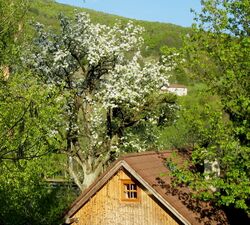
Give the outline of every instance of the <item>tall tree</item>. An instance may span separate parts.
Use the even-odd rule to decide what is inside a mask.
[[[53,99],[58,91],[55,86],[45,87],[34,78],[30,72],[23,70],[20,59],[21,49],[24,45],[22,37],[23,26],[25,25],[25,18],[30,2],[29,0],[13,1],[0,1],[0,79],[0,112],[1,116],[0,123],[0,160],[9,160],[28,159],[42,155],[55,148],[51,146],[56,143],[56,134],[53,134],[53,127],[57,127],[60,101],[54,101]],[[9,77],[11,71],[13,76]],[[50,139],[54,135],[54,140]]]
[[[52,86],[48,88],[43,85],[38,83],[28,72],[19,72],[12,75],[8,80],[0,79],[0,134],[0,162],[4,160],[17,161],[21,159],[33,159],[51,152],[56,152],[61,146],[62,141],[56,129],[60,126],[61,121],[60,117],[61,107],[64,103],[59,100],[55,101],[58,92],[56,88]]]
[[[62,100],[58,96],[58,90],[56,86],[47,86],[37,80],[28,70],[24,70],[20,58],[20,54],[24,43],[22,37],[26,12],[28,8],[29,0],[8,0],[4,1],[0,0],[0,184],[0,224],[59,224],[58,218],[63,208],[67,207],[71,195],[66,194],[65,190],[54,188],[46,183],[42,174],[51,174],[56,171],[49,163],[53,158],[48,156],[51,152],[55,153],[59,147],[62,148],[63,141],[57,131],[61,125],[62,121],[60,117],[61,108],[63,104]]]
[[[84,13],[77,13],[74,21],[60,16],[61,31],[58,35],[46,32],[41,24],[36,24],[37,36],[32,56],[28,61],[35,71],[46,84],[54,84],[62,89],[62,94],[67,100],[64,117],[67,122],[65,136],[67,148],[64,153],[68,155],[68,170],[81,190],[87,187],[100,173],[105,165],[124,152],[133,151],[142,151],[156,146],[156,127],[171,122],[176,107],[175,98],[160,92],[160,87],[167,82],[167,73],[171,68],[167,64],[163,65],[157,62],[144,62],[139,51],[143,40],[140,36],[142,29],[129,23],[125,26],[117,24],[112,27],[104,25],[91,23],[88,15]]]
[[[202,1],[202,13],[195,16],[198,24],[194,29],[194,33],[190,37],[189,53],[193,60],[193,68],[200,68],[193,70],[201,80],[205,82],[212,90],[216,94],[220,96],[225,112],[229,115],[231,120],[234,124],[236,133],[241,143],[249,146],[249,142],[250,138],[249,134],[250,130],[249,123],[250,116],[249,111],[249,103],[250,85],[249,81],[250,55],[249,51],[250,47],[250,3],[246,0],[239,1],[231,0],[222,1],[216,0],[211,0],[207,1]],[[200,61],[197,55],[202,59]]]
[[[204,199],[212,199],[218,204],[230,206],[243,209],[249,212],[250,186],[250,152],[249,139],[250,141],[249,104],[250,88],[249,81],[250,59],[249,47],[250,47],[249,27],[250,23],[250,2],[246,0],[239,1],[233,0],[220,1],[218,0],[205,0],[200,2],[202,3],[202,10],[200,14],[196,14],[197,24],[193,26],[193,31],[187,39],[187,57],[189,64],[187,69],[191,70],[196,79],[202,81],[208,86],[210,93],[220,97],[222,113],[209,107],[202,110],[200,114],[193,118],[193,113],[186,114],[187,120],[191,126],[189,130],[195,134],[195,143],[192,158],[195,165],[203,165],[205,169],[194,174],[187,172],[184,177],[180,172],[179,177],[182,181],[187,181]]]

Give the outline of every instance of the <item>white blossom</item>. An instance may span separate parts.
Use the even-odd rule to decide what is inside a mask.
[[[107,123],[106,118],[107,110],[119,108],[126,108],[127,112],[134,114],[139,113],[142,107],[146,102],[148,97],[159,92],[161,87],[165,84],[168,84],[168,75],[173,65],[169,64],[167,58],[162,59],[163,64],[156,62],[145,61],[141,55],[140,49],[143,43],[141,36],[144,28],[134,25],[131,21],[125,26],[118,22],[112,27],[105,25],[92,23],[87,13],[78,13],[74,22],[66,18],[61,18],[61,22],[63,29],[59,36],[49,34],[45,32],[40,24],[37,24],[38,33],[37,44],[40,50],[31,56],[28,61],[34,66],[36,71],[43,76],[47,83],[62,86],[72,94],[73,93],[81,98],[84,117],[84,125],[74,124],[80,121],[78,119],[71,125],[71,129],[76,130],[84,136],[91,136],[88,145],[89,149],[99,149],[104,144],[107,137],[107,132],[106,127]],[[137,151],[144,151],[148,145],[134,136],[127,133],[120,140],[111,142],[111,150],[117,152],[122,148],[131,148]],[[68,99],[68,104],[65,108],[69,119],[73,118],[74,114],[71,107],[74,103],[75,96]],[[147,124],[156,125],[159,116],[151,115],[147,115]],[[174,110],[171,105],[168,110]]]

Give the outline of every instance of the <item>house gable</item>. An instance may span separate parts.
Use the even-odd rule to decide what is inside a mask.
[[[166,166],[166,158],[171,158],[179,164],[182,164],[186,159],[182,156],[176,161],[176,156],[172,157],[172,151],[168,151],[166,152],[148,152],[125,155],[118,160],[104,173],[86,190],[81,195],[73,204],[65,216],[66,220],[66,224],[71,224],[81,218],[86,218],[85,214],[80,215],[79,213],[87,212],[95,218],[97,214],[103,216],[103,218],[107,218],[107,213],[106,208],[113,205],[114,207],[119,205],[118,209],[113,209],[117,212],[120,212],[121,194],[121,180],[132,179],[141,189],[142,195],[147,194],[149,200],[147,200],[147,205],[148,211],[150,205],[155,205],[154,209],[160,207],[168,217],[168,221],[175,221],[169,224],[182,224],[203,225],[208,224],[212,225],[225,224],[223,225],[229,224],[224,212],[221,210],[212,206],[209,202],[203,202],[193,198],[188,187],[173,188],[171,184],[171,179],[170,172]],[[118,199],[118,195],[112,197],[118,201],[117,205],[112,201],[109,203],[111,197],[107,198],[104,196],[112,196],[107,194],[111,190],[120,194]],[[96,207],[93,211],[91,208],[100,205],[99,200],[101,195],[105,203],[101,208],[105,211],[99,212]],[[119,175],[121,170],[127,177],[120,177],[120,182],[114,182],[115,177]],[[111,181],[117,184],[111,188],[107,189]],[[117,222],[112,222],[112,224],[125,224],[126,220],[121,223]],[[162,224],[157,222],[147,223],[144,224]],[[116,213],[116,217],[124,218],[120,215]],[[124,206],[131,208],[131,203]],[[80,224],[90,224],[79,221]],[[111,224],[106,222],[100,224]],[[162,172],[166,176],[161,176]],[[137,213],[141,216],[141,211]],[[143,224],[141,220],[139,224]],[[162,223],[166,225],[170,223]],[[142,202],[143,198],[139,200]],[[157,210],[159,213],[161,210]],[[127,213],[127,211],[122,213]]]
[[[92,225],[107,224],[114,224],[143,225],[156,224],[173,225],[184,224],[172,213],[148,190],[129,172],[123,167],[121,167],[94,195],[79,208],[71,218],[71,221],[77,221],[73,224],[83,225],[92,224]],[[124,180],[130,180],[136,184],[140,192],[138,201],[126,201],[122,200],[122,185]]]

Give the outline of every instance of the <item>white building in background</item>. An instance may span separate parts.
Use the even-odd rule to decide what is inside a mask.
[[[185,85],[177,84],[171,84],[168,86],[164,86],[160,89],[163,91],[167,91],[175,94],[179,96],[186,96],[187,94],[187,87]]]

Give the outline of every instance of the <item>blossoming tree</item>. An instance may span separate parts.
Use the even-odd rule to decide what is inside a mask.
[[[37,36],[32,53],[28,60],[29,64],[45,83],[49,85],[55,85],[60,87],[62,91],[60,98],[66,98],[65,113],[65,131],[58,130],[66,139],[66,148],[62,150],[68,157],[67,170],[81,190],[85,189],[102,171],[105,166],[124,152],[135,151],[142,151],[156,147],[158,127],[166,125],[172,121],[175,114],[176,104],[174,96],[161,92],[160,87],[168,82],[168,72],[172,69],[164,59],[159,62],[152,62],[144,61],[140,53],[140,48],[144,40],[140,36],[143,29],[130,23],[126,25],[118,23],[111,27],[104,25],[91,23],[88,15],[84,13],[77,13],[74,21],[60,15],[61,30],[59,34],[47,33],[41,24],[36,24]]]

